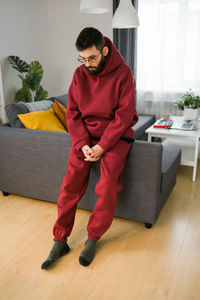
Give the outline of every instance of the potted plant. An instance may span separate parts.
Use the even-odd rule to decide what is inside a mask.
[[[184,114],[183,115],[185,120],[194,120],[198,119],[199,115],[200,101],[200,96],[194,94],[190,88],[189,91],[180,98],[184,99],[178,102],[178,108],[184,112]]]
[[[34,61],[33,61],[29,64],[22,60],[17,56],[9,56],[8,59],[12,67],[17,70],[20,74],[18,74],[22,81],[22,88],[17,91],[15,97],[16,102],[22,101],[27,102],[38,101],[42,100],[47,99],[48,93],[40,84],[41,81],[43,76],[43,70],[41,65],[38,60]]]

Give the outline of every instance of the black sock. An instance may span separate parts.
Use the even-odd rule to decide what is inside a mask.
[[[86,242],[84,250],[82,251],[79,257],[79,263],[84,266],[88,266],[92,261],[94,257],[95,248],[96,244],[97,241],[93,240],[89,238],[88,239]]]
[[[47,268],[60,257],[68,253],[70,249],[66,242],[60,241],[55,241],[50,253],[48,257],[45,261],[41,266],[42,269],[46,269]]]

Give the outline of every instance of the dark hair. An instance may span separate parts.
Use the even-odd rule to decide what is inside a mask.
[[[94,46],[99,50],[101,50],[105,45],[104,38],[101,32],[95,28],[91,27],[87,27],[83,29],[78,36],[75,44],[78,51],[82,51],[93,46]]]

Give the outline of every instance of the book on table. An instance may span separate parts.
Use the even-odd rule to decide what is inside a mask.
[[[155,128],[163,128],[167,129],[171,128],[172,124],[173,126],[173,122],[170,118],[170,120],[166,120],[162,119],[160,120],[159,120],[152,126]]]

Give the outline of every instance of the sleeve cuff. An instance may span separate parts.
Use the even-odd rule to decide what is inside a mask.
[[[98,143],[98,145],[102,148],[104,148],[102,149],[106,152],[110,147],[110,144],[108,143],[104,140],[100,140]]]
[[[81,148],[82,147],[85,145],[90,145],[90,139],[84,139],[86,140],[82,140],[78,142],[75,144],[75,148],[76,148],[78,152]]]

